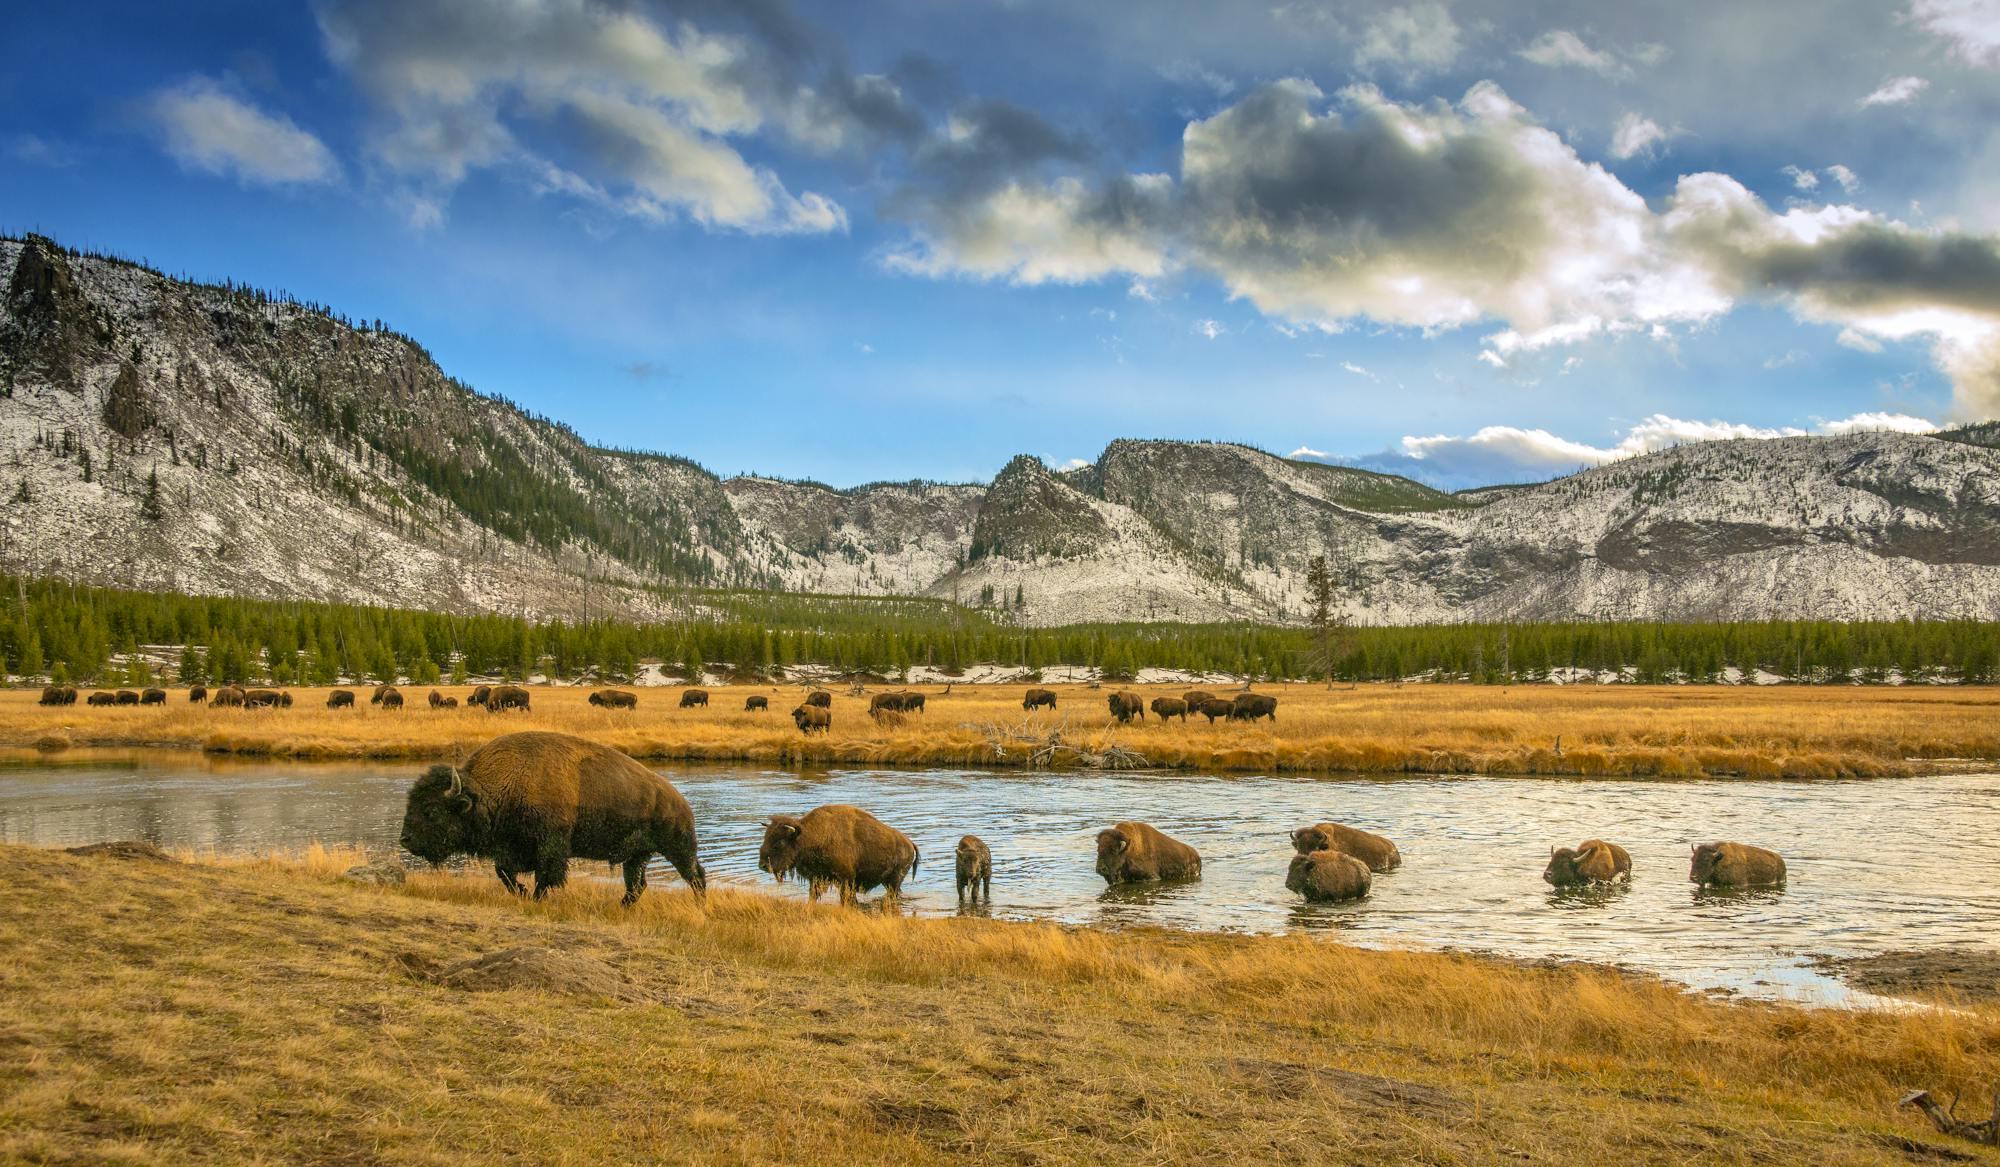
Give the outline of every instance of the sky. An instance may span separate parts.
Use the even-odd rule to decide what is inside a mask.
[[[38,4],[12,14],[0,78],[0,228],[140,258],[170,273],[278,288],[416,336],[451,375],[568,423],[594,443],[683,454],[724,475],[752,472],[831,482],[986,479],[1019,452],[1064,467],[1121,437],[1217,439],[1412,475],[1446,487],[1533,480],[1682,441],[1882,428],[1916,431],[2000,414],[2000,0],[1482,4],[1047,0],[617,0],[334,0],[297,4]]]

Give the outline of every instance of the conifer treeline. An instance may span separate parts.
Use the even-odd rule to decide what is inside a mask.
[[[1249,624],[1095,624],[1036,629],[1012,628],[943,601],[715,591],[673,592],[706,619],[638,624],[617,620],[535,622],[500,615],[466,616],[341,604],[198,597],[91,587],[49,580],[0,577],[0,650],[8,673],[74,682],[133,683],[156,679],[147,666],[129,662],[140,645],[180,646],[177,665],[158,680],[313,684],[408,677],[422,684],[464,675],[630,678],[647,659],[679,672],[725,665],[739,675],[774,675],[801,663],[888,675],[919,664],[954,670],[984,663],[1029,669],[1088,665],[1118,676],[1153,667],[1246,674],[1269,679],[1309,679],[1321,654],[1308,629]],[[1333,652],[1337,679],[1360,680],[1430,677],[1497,683],[1543,679],[1560,670],[1621,674],[1645,682],[1722,680],[1730,669],[1811,681],[1911,678],[1990,683],[2000,674],[2000,623],[1771,621],[1739,624],[1649,623],[1451,624],[1341,630]]]

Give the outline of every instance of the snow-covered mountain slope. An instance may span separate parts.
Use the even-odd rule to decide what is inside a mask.
[[[1402,478],[1288,459],[1228,443],[1114,441],[1094,464],[1063,474],[1018,457],[989,484],[879,483],[846,490],[767,478],[719,479],[686,459],[592,448],[569,429],[454,382],[410,338],[248,289],[193,284],[33,238],[0,241],[0,496],[12,499],[0,524],[0,566],[137,587],[551,615],[658,614],[665,603],[649,585],[691,584],[867,594],[917,594],[992,604],[1020,621],[1298,619],[1309,561],[1327,554],[1351,618],[1372,623],[1446,619],[2000,617],[2000,455],[1990,426],[1937,437],[1879,434],[1689,445],[1542,484],[1448,495]]]

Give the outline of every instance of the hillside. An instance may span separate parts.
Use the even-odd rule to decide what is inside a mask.
[[[658,616],[672,609],[658,584],[919,596],[990,604],[1017,621],[1296,619],[1303,610],[1305,565],[1321,552],[1335,561],[1347,615],[1361,623],[1463,620],[2000,617],[2000,456],[1987,426],[1932,437],[1878,434],[1688,445],[1543,484],[1449,495],[1397,476],[1297,461],[1226,443],[1116,441],[1092,465],[1060,474],[1023,455],[987,484],[879,483],[846,490],[757,476],[722,480],[683,458],[594,448],[569,429],[454,381],[408,336],[249,288],[195,284],[35,238],[0,241],[0,487],[13,502],[0,532],[0,568],[99,583],[190,592],[413,605],[460,612]]]

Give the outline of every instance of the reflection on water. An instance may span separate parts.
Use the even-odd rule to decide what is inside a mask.
[[[1808,954],[1856,955],[1994,936],[2000,913],[2000,774],[1864,782],[1656,781],[1450,778],[1370,779],[1031,774],[972,771],[784,771],[664,768],[695,806],[710,877],[803,896],[800,884],[774,885],[755,871],[762,819],[836,801],[861,805],[913,836],[925,858],[907,887],[909,911],[957,913],[950,854],[960,833],[980,834],[994,850],[994,917],[1246,931],[1330,930],[1352,943],[1476,949],[1525,958],[1585,959],[1653,970],[1690,984],[1768,996],[1845,999],[1839,988],[1805,967]],[[172,847],[268,851],[322,840],[394,849],[404,796],[417,764],[232,762],[137,753],[67,759],[0,759],[0,840],[61,845],[134,836]],[[1401,870],[1376,876],[1370,897],[1355,903],[1309,906],[1283,889],[1291,827],[1329,818],[1392,836],[1405,856]],[[1120,818],[1144,819],[1202,851],[1200,882],[1107,890],[1093,869],[1095,831]],[[1700,893],[1685,881],[1690,843],[1729,838],[1771,846],[1785,855],[1792,880],[1784,890]],[[1631,885],[1558,892],[1540,879],[1550,846],[1598,836],[1622,843],[1634,857]],[[656,887],[673,880],[664,867],[652,873]]]

